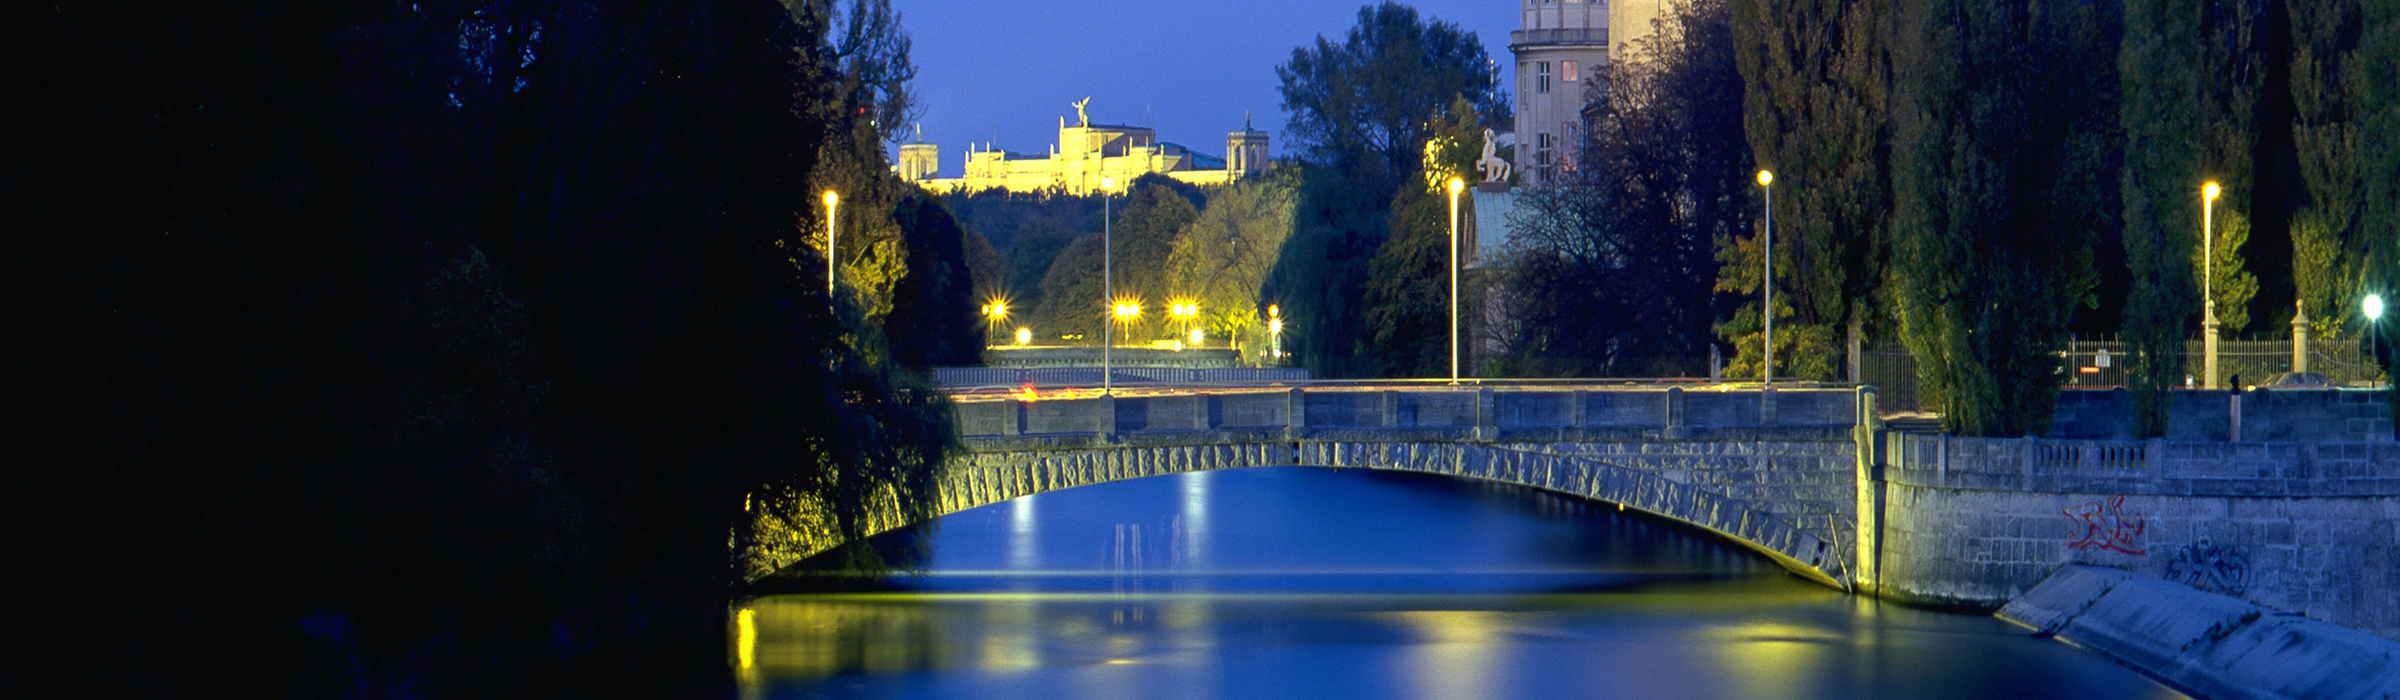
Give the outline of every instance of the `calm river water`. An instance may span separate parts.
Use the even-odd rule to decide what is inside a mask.
[[[1429,475],[1291,467],[1195,473],[1075,488],[957,513],[916,534],[932,546],[923,574],[891,579],[901,592],[782,595],[756,598],[734,614],[735,671],[747,698],[2006,698],[2140,700],[2183,697],[2128,668],[1992,618],[1939,613],[1859,599],[1790,577],[1772,562],[1703,534],[1597,504],[1520,488]]]

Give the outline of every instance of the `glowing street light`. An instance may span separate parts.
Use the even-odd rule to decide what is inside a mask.
[[[2203,186],[2204,212],[2203,239],[2204,243],[2203,277],[2204,299],[2204,372],[2206,389],[2216,389],[2219,383],[2218,364],[2219,322],[2214,312],[2213,283],[2213,201],[2221,195],[2221,188],[2217,182],[2209,181]]]
[[[1271,340],[1270,357],[1280,363],[1280,359],[1283,355],[1280,343],[1280,337],[1284,328],[1284,323],[1279,314],[1279,305],[1269,305],[1269,327]]]
[[[1189,301],[1176,301],[1171,303],[1169,312],[1170,316],[1176,319],[1186,333],[1198,338],[1196,334],[1192,334],[1191,319],[1197,315],[1197,304]],[[1192,344],[1197,345],[1198,340],[1194,339]]]
[[[822,197],[826,210],[826,219],[828,231],[827,251],[828,271],[828,288],[829,304],[835,293],[836,255],[836,246],[838,194],[831,190],[826,190]]]
[[[1456,385],[1459,381],[1459,347],[1458,278],[1459,274],[1458,197],[1464,186],[1463,179],[1453,176],[1447,183],[1449,195],[1450,298],[1451,315],[1450,334],[1451,384]]]
[[[1762,311],[1764,325],[1763,380],[1770,385],[1773,379],[1772,306],[1772,251],[1773,237],[1772,214],[1772,187],[1773,175],[1770,170],[1761,169],[1757,174],[1757,180],[1765,194],[1764,219],[1765,223],[1764,274],[1762,285],[1764,292],[1764,307]]]
[[[987,347],[992,344],[997,323],[1007,318],[1007,306],[1005,301],[996,299],[982,307],[984,315],[987,319]]]
[[[1026,327],[1019,327],[1015,333],[1015,341],[1017,345],[1022,346],[1029,344],[1032,336],[1030,328]]]

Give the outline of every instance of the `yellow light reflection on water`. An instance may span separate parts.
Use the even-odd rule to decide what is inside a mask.
[[[1415,658],[1409,667],[1419,675],[1414,681],[1427,698],[1486,698],[1494,696],[1493,674],[1507,642],[1504,632],[1509,626],[1506,612],[1483,610],[1424,610],[1385,613],[1381,616],[1400,623],[1417,635],[1408,654]]]
[[[1764,621],[1713,628],[1705,633],[1713,648],[1720,650],[1727,677],[1735,684],[1734,696],[1763,700],[1812,697],[1817,686],[1809,681],[1813,670],[1825,668],[1835,661],[1830,657],[1849,640],[1823,628]]]

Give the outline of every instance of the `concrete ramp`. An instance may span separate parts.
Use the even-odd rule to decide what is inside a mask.
[[[2237,599],[2126,571],[2086,566],[2067,566],[2003,608],[1998,617],[2112,657],[2196,695],[2220,700],[2277,699],[2342,700],[2385,700],[2400,697],[2400,642],[2290,614],[2280,613]]]

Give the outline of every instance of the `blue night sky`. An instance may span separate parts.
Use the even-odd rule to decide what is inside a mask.
[[[1255,127],[1271,132],[1278,157],[1288,147],[1275,67],[1287,61],[1292,51],[1322,35],[1338,43],[1351,27],[1364,0],[1041,0],[1026,2],[949,0],[892,0],[914,40],[924,139],[941,147],[940,177],[957,177],[968,145],[991,142],[1001,149],[1034,154],[1047,153],[1061,117],[1074,120],[1072,102],[1090,95],[1092,122],[1153,126],[1161,139],[1221,157],[1227,132],[1240,128],[1245,110],[1253,114]],[[1516,0],[1430,0],[1412,3],[1422,15],[1454,23],[1476,34],[1508,79],[1507,33],[1518,25]]]

